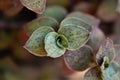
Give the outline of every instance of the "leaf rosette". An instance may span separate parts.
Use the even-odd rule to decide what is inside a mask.
[[[95,20],[88,16],[84,19],[82,16],[81,14],[76,14],[80,17],[79,18],[75,17],[67,17],[63,20],[62,21],[59,26],[57,22],[54,18],[48,17],[43,16],[36,19],[32,21],[25,25],[25,29],[29,36],[30,35],[31,35],[27,42],[26,43],[24,47],[31,53],[37,56],[48,56],[54,58],[60,57],[61,56],[68,50],[74,51],[82,47],[86,44],[90,37],[90,32],[92,28],[93,24],[95,27],[96,25],[93,20],[93,23],[86,21],[85,19],[88,19]]]

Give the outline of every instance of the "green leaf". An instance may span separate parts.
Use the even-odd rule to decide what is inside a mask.
[[[44,27],[41,27],[36,30],[35,30],[26,43],[24,47],[26,49],[31,53],[37,56],[46,56],[47,54],[44,48],[44,44],[45,46],[44,41],[45,37],[49,32],[53,32],[54,30],[50,27],[46,26],[42,26]]]
[[[96,66],[92,68],[91,68],[86,72],[84,76],[84,80],[105,80],[103,78],[102,71],[100,67],[101,66]]]
[[[53,28],[53,30],[54,28],[56,32],[58,29],[58,23],[55,19],[48,17],[40,17],[36,19],[35,19],[32,21],[28,23],[24,26],[25,30],[29,36],[30,35],[34,32],[34,31],[40,27],[47,26],[49,26]]]
[[[59,47],[60,43],[58,45],[57,40],[59,39],[57,39],[59,34],[55,32],[51,32],[47,34],[45,38],[45,49],[47,53],[47,56],[49,56],[53,58],[56,58],[61,56],[65,53],[66,49],[66,48],[63,47],[64,45],[63,43],[62,45],[63,42],[61,44],[62,46],[62,49],[61,47],[60,45]],[[66,42],[65,41],[65,43],[66,43]]]
[[[98,58],[103,57],[104,59],[105,56],[108,57],[110,63],[114,58],[115,54],[115,52],[114,45],[112,40],[108,38],[107,38],[100,47],[100,48],[97,55],[97,59],[100,59]]]
[[[63,35],[67,38],[68,42],[68,48],[69,50],[73,50],[77,49],[81,47],[88,41],[89,37],[89,32],[80,26],[66,25],[65,26],[61,26],[59,30],[58,29],[58,33]]]
[[[61,23],[60,26],[64,26],[69,24],[70,25],[76,26],[80,26],[84,28],[89,31],[93,30],[92,29],[92,27],[86,23],[82,21],[78,18],[74,17],[67,17],[69,18],[65,18]]]
[[[67,17],[73,17],[77,18],[87,24],[93,27],[97,27],[99,25],[100,21],[100,20],[91,15],[85,13],[79,12],[74,12],[70,13]]]
[[[65,36],[60,34],[58,34],[56,38],[56,44],[61,48],[67,48],[68,46],[68,42]]]
[[[44,12],[46,5],[46,0],[20,0],[23,5],[29,9],[39,14],[42,14]]]
[[[69,51],[71,50],[66,51],[65,56],[64,54],[64,59],[66,63],[66,64],[68,67],[69,68],[76,71],[83,71],[92,66],[95,66],[96,64],[95,56],[94,55],[92,50],[88,45],[87,47],[86,45],[74,51]]]
[[[45,11],[42,15],[44,16],[51,17],[55,19],[59,22],[60,22],[64,19],[67,14],[67,10],[63,7],[59,6],[48,6]]]

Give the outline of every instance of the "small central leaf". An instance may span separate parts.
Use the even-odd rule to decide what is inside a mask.
[[[58,47],[63,48],[67,48],[68,46],[68,42],[65,36],[60,34],[56,37],[56,43]]]
[[[51,32],[47,34],[45,38],[45,49],[47,53],[47,56],[49,56],[53,58],[56,58],[62,56],[65,52],[66,50],[67,49],[62,46],[64,45],[60,46],[62,45],[60,43],[59,46],[55,43],[57,43],[56,40],[56,36],[58,36],[58,33],[54,32]],[[58,47],[61,46],[61,47],[63,48]]]
[[[105,57],[105,56],[108,57],[108,58],[110,62],[114,59],[115,55],[115,50],[113,42],[111,39],[107,38],[100,47],[97,55],[97,59],[101,58],[100,57],[100,56]]]

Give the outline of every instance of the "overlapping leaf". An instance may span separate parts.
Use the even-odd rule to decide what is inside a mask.
[[[50,17],[40,17],[36,19],[35,19],[32,21],[26,24],[24,28],[25,28],[25,32],[26,31],[28,35],[31,35],[34,31],[40,27],[46,26],[50,26],[51,27],[56,31],[58,30],[58,24],[56,20]]]
[[[39,14],[42,14],[44,12],[46,5],[46,0],[20,0],[23,5],[29,9]]]
[[[92,68],[91,68],[86,72],[84,76],[84,80],[103,80],[103,76],[102,71],[100,67],[101,66],[96,66]]]
[[[55,19],[59,22],[60,22],[64,19],[67,14],[67,10],[63,7],[59,6],[51,6],[47,7],[45,11],[42,15],[44,16],[51,17]],[[41,16],[41,15],[40,14],[40,16]]]
[[[70,50],[66,51],[66,52],[64,56],[64,59],[67,65],[70,69],[79,71],[83,71],[88,68],[92,66],[95,66],[96,64],[95,57],[93,53],[91,48],[88,46],[84,46],[74,51],[68,51]]]
[[[60,26],[64,26],[70,24],[68,25],[78,26],[82,27],[89,31],[93,30],[92,29],[92,27],[86,23],[82,21],[78,18],[72,17],[68,17],[66,18],[61,22]]]
[[[90,38],[87,44],[91,46],[96,53],[98,51],[100,46],[105,39],[105,36],[101,30],[97,27],[93,28],[93,29],[91,33]]]
[[[69,25],[64,25],[66,26],[61,26],[58,32],[58,33],[63,35],[67,38],[68,42],[68,49],[73,50],[74,50],[83,46],[88,40],[90,35],[88,31],[80,26],[79,28],[79,26]]]
[[[97,55],[97,57],[98,61],[100,57],[101,58],[102,56],[102,58],[107,57],[108,57],[110,63],[112,61],[115,55],[115,51],[114,47],[113,42],[111,39],[107,38],[103,43],[101,46]]]
[[[77,18],[82,21],[91,26],[91,27],[95,27],[99,25],[100,21],[100,20],[88,14],[80,12],[74,12],[70,13],[67,17],[73,17]]]
[[[55,32],[51,32],[47,34],[45,38],[45,49],[48,54],[46,55],[54,58],[62,56],[65,52],[66,50],[66,45],[68,45],[67,40],[65,37],[62,37],[62,39],[60,38],[58,39],[57,37],[59,34]],[[59,41],[59,39],[60,39],[60,40]]]
[[[46,56],[47,54],[44,48],[44,41],[45,37],[49,32],[53,32],[54,30],[50,27],[46,26],[42,26],[44,27],[41,27],[34,31],[33,33],[26,43],[24,47],[26,49],[31,53],[37,56]]]

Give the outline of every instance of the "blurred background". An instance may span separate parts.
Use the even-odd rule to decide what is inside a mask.
[[[23,46],[28,38],[23,28],[26,23],[38,17],[39,16],[35,13],[29,10],[22,5],[19,0],[0,0],[0,80],[82,80],[82,79],[84,72],[77,72],[69,70],[66,66],[64,61],[63,56],[55,59],[47,57],[37,57],[31,54],[23,48]],[[67,10],[67,14],[68,13],[75,11],[79,11],[90,14],[94,16],[100,20],[100,23],[99,28],[102,30],[106,37],[111,37],[109,38],[113,39],[115,44],[119,44],[120,42],[120,15],[116,10],[118,4],[118,0],[47,0],[47,7],[55,5],[57,5],[61,6]]]

